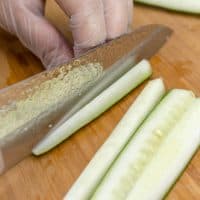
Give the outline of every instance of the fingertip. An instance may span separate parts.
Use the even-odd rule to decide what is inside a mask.
[[[108,40],[116,38],[120,36],[129,32],[131,28],[132,20],[132,2],[129,1],[131,0],[103,0],[104,4],[105,19],[106,23],[107,33],[107,38]]]
[[[56,0],[64,11],[68,14],[70,15],[70,26],[72,33],[74,41],[74,47],[75,55],[77,55],[81,54],[89,49],[98,45],[102,43],[106,40],[106,35],[107,37],[105,22],[103,5],[102,0],[86,0],[88,1],[79,0],[73,1],[75,0]]]
[[[55,51],[51,53],[47,52],[44,58],[42,59],[41,60],[43,64],[46,69],[50,69],[67,63],[71,60],[73,56],[68,52],[64,50],[60,51]]]
[[[91,48],[100,44],[104,42],[106,39],[107,34],[106,33],[105,19],[104,18],[103,5],[100,3],[90,9],[89,8],[79,13],[74,14],[71,18],[70,23],[71,21],[71,28],[74,40],[74,47],[77,49],[86,49]]]

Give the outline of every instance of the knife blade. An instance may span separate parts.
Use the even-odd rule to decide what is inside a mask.
[[[56,129],[81,108],[108,87],[129,70],[133,65],[138,63],[142,59],[148,59],[156,53],[168,39],[172,32],[168,27],[161,25],[148,25],[132,31],[133,32],[111,41],[96,48],[91,50],[84,55],[71,61],[71,62],[50,70],[45,71],[30,78],[0,91],[0,174],[17,163],[30,154],[33,147],[43,136],[50,132],[50,133]]]

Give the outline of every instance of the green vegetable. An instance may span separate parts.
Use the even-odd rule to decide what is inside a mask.
[[[152,70],[150,65],[148,61],[143,60],[112,85],[104,91],[102,93],[76,113],[68,120],[62,125],[52,133],[47,135],[33,150],[33,154],[38,155],[42,154],[48,151],[66,139],[75,132],[85,125],[92,121],[118,101],[133,89],[136,87],[146,79],[152,74]]]
[[[167,141],[168,136],[175,125],[179,122],[181,118],[194,101],[195,99],[194,95],[190,91],[184,90],[175,89],[170,92],[161,102],[144,122],[141,127],[137,130],[132,139],[126,146],[109,170],[98,187],[91,199],[98,200],[123,200],[127,198],[131,190],[134,190],[140,180],[152,164],[156,157],[157,152],[161,149],[165,141]],[[170,159],[176,154],[176,146],[170,146],[173,150]],[[150,178],[153,183],[154,177],[156,180],[156,170],[153,170],[154,174],[151,174]],[[148,198],[147,188],[140,184],[140,188],[142,187],[145,192]],[[144,195],[138,192],[136,198],[131,198],[141,200],[140,196]],[[162,156],[164,160],[165,154],[161,154],[160,162],[162,162]],[[159,193],[158,189],[153,187],[153,192],[156,191]],[[148,177],[145,179],[148,180]],[[187,138],[188,140],[191,138]]]
[[[170,10],[186,12],[189,13],[200,14],[200,1],[198,0],[135,0],[135,2],[143,3],[146,4],[154,6],[162,7]]]
[[[164,141],[159,150],[155,155],[151,163],[150,163],[145,171],[132,189],[128,196],[127,200],[137,199],[142,200],[149,200],[162,199],[169,190],[186,166],[198,148],[200,144],[200,127],[199,123],[200,115],[200,99],[195,99],[190,107],[187,111],[183,116],[180,121],[170,132]]]
[[[162,79],[155,79],[157,80],[150,81],[138,97],[125,115],[121,121],[114,130],[110,136],[98,151],[93,158],[82,174],[78,179],[69,192],[65,198],[72,200],[85,200],[89,199],[93,192],[100,182],[102,178],[106,173],[125,145],[132,136],[136,130],[147,116],[154,107],[162,98],[165,92],[165,88]]]

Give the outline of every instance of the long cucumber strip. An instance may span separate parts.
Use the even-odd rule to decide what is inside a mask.
[[[98,151],[83,172],[71,189],[66,196],[65,199],[72,200],[85,200],[89,199],[95,189],[100,182],[102,178],[106,173],[109,168],[120,152],[139,126],[147,116],[150,112],[162,98],[165,92],[165,88],[162,79],[156,79],[149,82],[147,85],[131,106],[120,122],[106,141]]]
[[[154,158],[146,170],[142,175],[133,188],[128,196],[128,200],[136,199],[143,200],[158,200],[162,199],[169,190],[186,166],[198,148],[200,144],[200,126],[199,122],[200,116],[200,99],[196,99],[192,105],[189,109],[184,115],[181,120],[169,134],[165,140]]]
[[[198,0],[134,0],[137,2],[146,4],[151,5],[152,5],[165,8],[171,10],[180,11],[189,13],[200,14],[200,1]]]
[[[140,84],[152,74],[152,70],[149,61],[143,60],[124,75],[113,84],[109,87],[93,100],[76,113],[68,120],[56,130],[50,134],[49,134],[38,144],[32,150],[33,154],[38,155],[42,154],[48,151],[66,139],[82,127],[90,122],[96,118],[105,111],[136,87]]]
[[[153,157],[155,152],[157,151],[162,144],[163,141],[172,128],[176,124],[195,98],[192,92],[184,90],[175,89],[170,92],[160,103],[145,121],[142,125],[136,132],[134,136],[126,146],[117,159],[111,167],[101,183],[94,194],[92,199],[97,200],[124,200],[127,196],[131,189],[135,185],[145,169],[147,168]]]

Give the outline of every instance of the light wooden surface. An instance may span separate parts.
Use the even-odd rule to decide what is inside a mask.
[[[128,108],[144,85],[143,84],[102,116],[84,128],[58,147],[49,153],[43,156],[38,158],[31,156],[23,161],[0,177],[0,199],[3,200],[57,200],[61,199],[68,190],[100,146],[111,132],[124,113]],[[134,26],[140,26],[149,23],[160,23],[165,24],[173,28],[175,32],[172,38],[158,54],[151,59],[154,71],[153,77],[162,76],[168,88],[187,88],[193,90],[196,94],[200,96],[200,21],[198,17],[175,13],[143,6],[135,6]],[[41,71],[42,67],[39,61],[14,38],[0,30],[0,88],[14,83]],[[168,200],[200,200],[200,151],[199,151],[177,183],[167,197]],[[69,36],[66,30],[66,24],[61,13],[51,9],[47,16],[49,16],[65,34]]]

